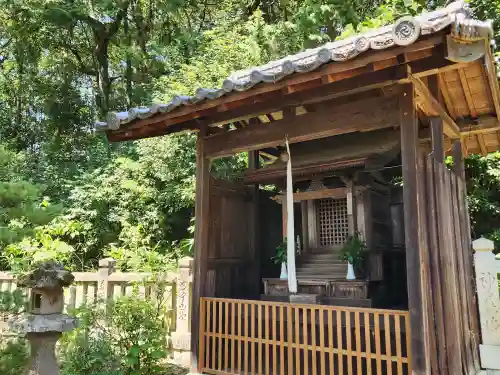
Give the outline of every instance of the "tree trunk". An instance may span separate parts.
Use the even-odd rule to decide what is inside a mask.
[[[110,108],[110,104],[111,82],[109,74],[108,47],[109,43],[109,39],[98,36],[96,42],[95,55],[97,59],[98,63],[98,100],[97,102],[101,116],[105,116],[108,112]]]

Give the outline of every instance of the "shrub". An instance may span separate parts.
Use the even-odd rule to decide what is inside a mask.
[[[107,304],[101,303],[80,308],[75,312],[80,324],[78,329],[65,335],[61,341],[60,354],[63,375],[150,375],[162,373],[164,369],[162,365],[167,355],[166,348],[165,306],[161,299],[146,300],[136,296],[120,298]]]
[[[5,375],[16,375],[23,374],[28,360],[28,348],[25,340],[17,338],[7,339],[1,337],[0,346],[0,374]]]

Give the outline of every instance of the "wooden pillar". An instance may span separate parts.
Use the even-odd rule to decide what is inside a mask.
[[[429,331],[427,315],[424,306],[423,289],[422,254],[426,251],[424,242],[422,238],[422,201],[424,197],[422,186],[419,182],[420,162],[419,148],[418,123],[415,108],[415,93],[412,83],[402,85],[399,104],[400,110],[402,161],[404,207],[406,256],[407,272],[408,301],[410,317],[411,339],[412,374],[417,375],[431,374],[429,355],[429,349],[426,343],[426,336]]]
[[[251,284],[252,286],[249,291],[249,297],[254,298],[259,298],[260,294],[261,274],[260,272],[261,268],[261,260],[260,231],[259,208],[260,204],[259,199],[259,184],[253,184],[251,192],[253,203],[251,212],[249,212],[250,218],[249,222],[253,228],[250,232],[251,240],[252,241],[250,246],[252,263],[248,269],[249,270],[248,277],[252,278],[253,280]],[[255,170],[260,168],[260,157],[258,151],[250,151],[248,154],[248,169]]]
[[[452,144],[453,170],[459,178],[458,185],[458,204],[459,222],[461,233],[462,252],[459,252],[458,257],[462,257],[463,263],[463,275],[465,279],[465,286],[464,284],[467,312],[466,316],[468,320],[470,336],[475,338],[480,336],[479,317],[477,299],[476,291],[479,288],[474,277],[473,266],[474,268],[473,255],[471,249],[473,246],[471,235],[470,219],[466,194],[467,192],[463,149],[461,140],[457,140]],[[472,360],[476,368],[480,368],[478,348],[472,340],[471,352]]]
[[[443,121],[440,116],[430,118],[431,136],[432,152],[435,160],[439,162],[444,162],[445,155],[444,146],[444,142]],[[436,98],[440,98],[441,97],[439,84],[437,75],[432,75],[428,77],[428,84],[430,93]]]
[[[345,180],[346,188],[347,207],[348,225],[348,229],[349,235],[354,235],[357,231],[356,209],[355,198],[354,183],[352,179]]]
[[[204,144],[203,135],[200,131],[197,141],[196,186],[195,221],[195,238],[193,268],[192,301],[191,310],[191,342],[192,362],[191,369],[193,373],[198,373],[199,335],[200,313],[200,298],[204,296],[206,291],[204,287],[206,281],[207,271],[208,246],[209,234],[209,193],[210,183],[209,166],[210,162],[204,155]]]
[[[307,201],[302,201],[300,202],[301,206],[301,214],[302,226],[301,237],[302,235],[301,242],[301,249],[302,253],[304,253],[308,251],[309,247],[309,243],[308,222],[308,208]]]
[[[442,273],[442,263],[440,251],[438,226],[439,220],[439,208],[434,186],[438,183],[436,180],[433,167],[434,163],[428,161],[427,166],[427,183],[431,187],[428,191],[428,198],[427,207],[429,245],[430,269],[430,290],[434,311],[435,331],[430,333],[434,333],[436,343],[438,367],[439,374],[445,375],[449,374],[449,367],[446,352],[446,324],[444,308],[444,300],[443,296],[446,291],[442,289],[445,284]],[[443,164],[445,157],[444,142],[443,121],[441,117],[433,117],[429,119],[431,131],[431,158],[439,163]],[[427,77],[429,89],[432,95],[437,98],[441,98],[437,75]]]

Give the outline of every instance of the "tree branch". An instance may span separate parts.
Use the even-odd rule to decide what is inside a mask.
[[[97,76],[97,71],[86,66],[83,61],[78,51],[69,45],[66,45],[66,47],[75,57],[78,62],[78,67],[81,72],[92,76]]]
[[[126,0],[123,4],[121,8],[116,15],[116,16],[107,33],[108,38],[112,38],[118,31],[122,21],[125,16],[126,16],[128,8],[130,4],[130,0]]]

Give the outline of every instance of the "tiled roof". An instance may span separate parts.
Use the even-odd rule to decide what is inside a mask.
[[[469,10],[463,1],[457,1],[444,8],[422,14],[416,17],[403,17],[393,24],[369,31],[349,38],[328,43],[316,48],[308,50],[270,62],[264,65],[234,72],[223,82],[222,87],[214,89],[202,88],[197,89],[194,96],[175,96],[170,102],[161,104],[154,104],[149,107],[133,108],[125,112],[110,112],[105,122],[97,122],[95,127],[99,130],[117,130],[123,125],[138,119],[145,119],[163,113],[170,112],[181,106],[190,105],[220,97],[236,91],[245,91],[262,82],[276,82],[292,74],[310,72],[325,64],[332,62],[349,60],[368,50],[382,50],[398,45],[409,45],[418,40],[420,36],[432,34],[452,25],[452,35],[458,39],[467,40],[487,39],[491,36],[492,30],[491,22],[484,22],[471,19]]]

